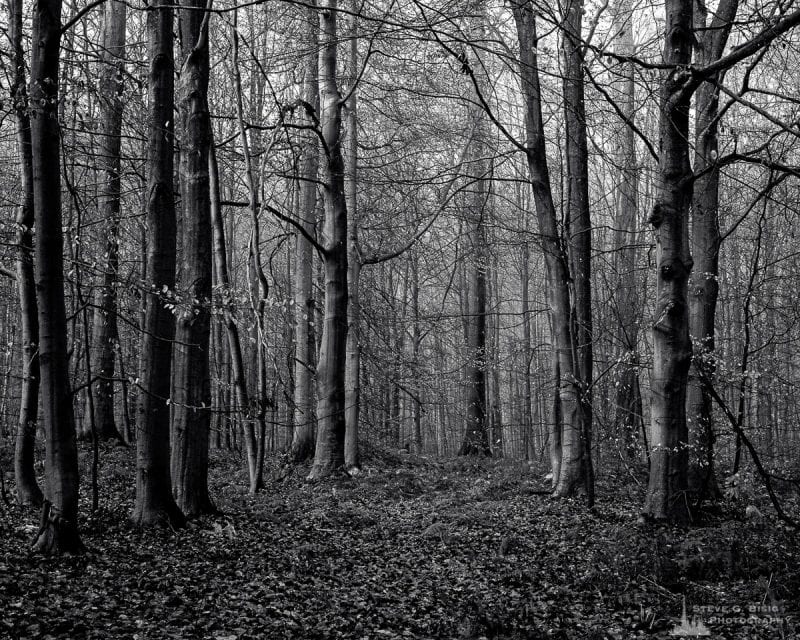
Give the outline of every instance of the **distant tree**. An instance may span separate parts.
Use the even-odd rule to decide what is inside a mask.
[[[471,136],[470,147],[469,179],[472,183],[466,194],[466,221],[468,228],[469,265],[466,277],[467,293],[467,311],[464,321],[465,343],[467,360],[465,378],[466,389],[465,402],[465,433],[458,455],[491,455],[487,419],[487,388],[486,379],[487,357],[487,278],[489,258],[486,226],[489,209],[491,168],[487,156],[486,131],[486,114],[480,103],[478,92],[485,93],[488,84],[483,62],[468,61],[465,53],[462,64],[471,66],[475,79],[469,101],[467,130]],[[475,15],[470,20],[467,30],[470,41],[480,43],[485,39],[485,9],[479,1],[473,4],[470,13]]]
[[[61,150],[58,111],[59,101],[59,66],[61,31],[61,0],[37,0],[34,4],[30,96],[32,173],[36,236],[35,251],[35,273],[40,335],[39,343],[42,421],[46,442],[45,477],[45,498],[41,528],[34,547],[44,553],[77,552],[83,549],[78,530],[78,510],[79,480],[77,446],[67,352],[67,329],[64,290],[63,240],[61,206]]]

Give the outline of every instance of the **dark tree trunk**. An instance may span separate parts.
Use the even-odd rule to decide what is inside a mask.
[[[178,101],[181,129],[180,173],[182,212],[182,280],[179,293],[183,300],[178,304],[173,379],[174,399],[172,457],[172,481],[177,504],[188,518],[215,511],[208,492],[208,456],[211,410],[210,365],[209,361],[212,279],[210,194],[208,159],[211,145],[211,132],[207,98],[209,74],[208,13],[201,11],[206,5],[205,0],[190,0],[182,13],[180,22],[183,62],[178,90]]]
[[[101,52],[100,97],[100,118],[102,125],[100,140],[100,166],[103,176],[100,197],[101,215],[105,224],[106,249],[103,280],[95,295],[91,352],[91,371],[97,378],[92,393],[95,433],[99,440],[122,439],[115,422],[114,407],[115,346],[118,340],[116,295],[119,258],[120,166],[121,129],[124,104],[122,98],[125,58],[126,4],[117,0],[111,0],[106,4],[103,31],[103,46]]]
[[[565,115],[568,192],[568,217],[570,228],[571,274],[574,280],[574,320],[575,373],[580,391],[579,446],[569,448],[570,456],[563,459],[556,494],[569,497],[583,483],[586,487],[589,506],[594,504],[594,483],[591,455],[593,356],[591,283],[591,222],[588,185],[588,157],[584,87],[584,43],[582,35],[583,0],[568,0],[565,6],[562,42],[565,69],[563,85]]]
[[[344,164],[342,152],[342,102],[337,83],[337,0],[328,0],[320,4],[320,96],[322,137],[328,151],[323,163],[325,184],[323,189],[325,209],[323,240],[324,251],[325,301],[323,328],[317,376],[318,384],[317,420],[318,428],[314,461],[309,478],[319,479],[344,466],[345,414],[345,375],[348,289],[347,231],[348,225],[344,183]]]
[[[689,160],[689,116],[691,93],[684,88],[681,75],[677,70],[692,62],[692,0],[665,0],[666,20],[663,62],[671,68],[662,72],[660,99],[660,146],[656,203],[650,219],[655,231],[657,283],[653,331],[653,370],[651,378],[651,419],[652,447],[650,477],[642,516],[652,519],[684,522],[689,519],[687,488],[687,456],[686,389],[692,350],[688,327],[687,283],[692,264],[689,250],[688,221],[692,190],[692,175]]]
[[[34,5],[30,98],[32,166],[36,237],[35,256],[35,274],[40,334],[39,343],[42,421],[46,438],[45,485],[45,503],[42,526],[34,547],[43,552],[79,552],[83,549],[77,527],[79,484],[77,448],[67,352],[67,330],[64,293],[63,246],[60,185],[60,136],[58,114],[59,63],[61,28],[61,0],[37,0]]]
[[[23,0],[10,0],[10,35],[12,51],[14,79],[11,89],[11,99],[14,106],[17,142],[20,156],[20,181],[22,200],[17,213],[17,245],[16,270],[20,309],[20,324],[23,362],[20,395],[20,408],[15,447],[15,476],[17,500],[22,504],[40,505],[43,498],[42,492],[37,483],[34,466],[35,441],[39,394],[40,372],[38,345],[39,335],[33,256],[34,200],[30,118],[28,112],[24,53],[22,45],[22,20]]]
[[[182,525],[185,520],[172,495],[169,442],[172,346],[175,330],[173,312],[164,305],[175,303],[176,233],[173,180],[174,117],[173,50],[173,9],[163,0],[158,0],[147,16],[149,68],[148,160],[146,280],[143,284],[146,300],[141,360],[137,437],[136,499],[132,518],[137,527],[159,524]]]

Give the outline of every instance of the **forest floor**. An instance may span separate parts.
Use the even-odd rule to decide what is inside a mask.
[[[222,514],[201,519],[182,530],[137,531],[127,522],[133,503],[133,450],[103,445],[99,478],[100,509],[80,522],[86,555],[44,558],[28,551],[38,525],[36,512],[0,502],[0,638],[205,638],[221,640],[306,638],[402,639],[407,638],[551,638],[584,640],[675,637],[685,601],[691,623],[708,627],[713,638],[799,638],[800,558],[797,535],[777,522],[760,492],[739,488],[699,526],[684,530],[635,523],[643,495],[642,478],[629,474],[599,478],[597,507],[590,513],[582,499],[555,501],[547,496],[543,474],[520,462],[463,459],[446,461],[388,452],[368,454],[361,476],[314,484],[304,482],[305,468],[289,472],[278,457],[269,462],[267,489],[255,497],[249,495],[240,457],[228,452],[212,452],[211,491]],[[88,474],[83,474],[83,514],[90,506]],[[7,494],[13,492],[6,452],[2,459]],[[755,504],[765,517],[744,518],[747,504]],[[798,513],[798,496],[785,496],[785,508]],[[82,465],[88,466],[90,454],[83,452]],[[704,635],[697,625],[692,635]]]

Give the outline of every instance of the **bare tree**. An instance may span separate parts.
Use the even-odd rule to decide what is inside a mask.
[[[309,477],[315,479],[325,476],[344,465],[345,416],[345,375],[348,289],[347,276],[347,210],[344,183],[344,163],[342,149],[342,117],[343,101],[338,88],[337,77],[337,0],[326,0],[319,4],[320,34],[320,122],[324,151],[323,163],[325,217],[322,242],[325,282],[325,298],[324,319],[318,369],[317,437],[314,461]]]
[[[132,519],[137,526],[146,526],[163,523],[179,526],[184,523],[184,516],[173,499],[170,472],[170,449],[169,445],[172,344],[175,332],[174,316],[167,304],[174,305],[176,254],[176,222],[173,187],[174,107],[173,9],[165,0],[159,0],[147,16],[149,70],[148,159],[148,179],[146,209],[147,223],[147,244],[146,271],[148,280],[144,283],[146,302],[142,345],[137,433],[136,498]]]
[[[64,292],[63,242],[60,187],[61,181],[61,150],[58,111],[59,99],[59,66],[61,31],[61,0],[37,0],[34,5],[30,94],[32,176],[36,234],[35,255],[35,274],[40,336],[39,342],[42,421],[46,439],[45,480],[45,498],[42,525],[34,547],[41,552],[76,552],[83,549],[78,530],[78,509],[79,481],[77,446],[67,352],[67,329]]]
[[[43,500],[42,492],[37,483],[34,468],[35,438],[38,408],[40,371],[38,347],[39,333],[33,258],[34,201],[31,127],[26,86],[25,61],[22,40],[22,23],[23,5],[22,0],[10,0],[9,5],[10,34],[14,77],[11,89],[11,97],[14,108],[17,141],[20,157],[20,181],[22,200],[17,213],[17,249],[16,272],[20,309],[20,327],[22,347],[22,377],[20,395],[20,410],[17,428],[15,455],[15,473],[17,500],[22,504],[39,505]]]
[[[177,324],[175,345],[173,379],[174,400],[172,454],[172,482],[178,506],[188,518],[215,511],[208,492],[208,457],[211,399],[209,362],[212,272],[209,168],[208,161],[211,144],[211,131],[207,97],[209,73],[208,17],[211,13],[201,11],[206,5],[205,0],[189,0],[181,16],[180,24],[183,61],[177,93],[181,132],[180,160],[182,259],[180,295],[182,299],[176,306]]]
[[[102,283],[95,293],[91,353],[91,370],[96,378],[92,395],[93,415],[96,437],[103,440],[122,438],[116,426],[114,412],[115,345],[118,339],[117,314],[117,285],[119,257],[120,172],[121,162],[120,157],[125,66],[126,4],[117,0],[111,0],[105,6],[100,62],[102,66],[99,85],[101,130],[99,163],[103,174],[100,197],[101,216],[103,220],[106,242]]]

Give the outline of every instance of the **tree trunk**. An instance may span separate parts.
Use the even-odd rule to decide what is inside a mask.
[[[687,283],[692,264],[689,251],[688,220],[692,189],[692,174],[689,162],[689,115],[691,94],[683,88],[681,75],[672,66],[679,69],[692,63],[692,0],[665,0],[666,20],[663,60],[671,69],[662,71],[660,98],[660,147],[656,201],[650,220],[655,230],[657,283],[653,330],[653,369],[651,379],[651,417],[652,449],[650,475],[642,516],[650,519],[684,522],[689,519],[687,488],[687,459],[686,389],[692,350],[688,324]]]
[[[558,408],[555,412],[558,422],[550,427],[556,431],[551,438],[551,460],[560,450],[559,463],[553,464],[555,495],[568,495],[581,483],[582,444],[579,370],[576,365],[570,316],[569,269],[567,258],[558,230],[557,213],[553,201],[546,155],[545,135],[541,107],[541,94],[536,47],[538,43],[533,6],[521,0],[515,0],[512,5],[520,46],[520,68],[526,108],[526,154],[539,226],[539,239],[545,261],[554,355],[554,368],[558,374]],[[566,461],[570,471],[562,470]]]
[[[117,0],[110,0],[105,8],[101,56],[100,91],[100,117],[102,124],[100,143],[100,164],[103,175],[100,197],[101,215],[105,225],[106,251],[102,284],[95,293],[91,353],[91,370],[97,378],[92,393],[96,438],[103,440],[116,439],[123,441],[115,422],[114,403],[115,345],[118,339],[116,295],[119,259],[118,239],[120,204],[120,156],[122,119],[124,106],[122,99],[125,57],[126,4]]]
[[[570,227],[571,271],[574,282],[574,306],[575,332],[573,345],[576,351],[575,372],[580,390],[578,446],[568,449],[569,455],[563,458],[556,493],[561,496],[572,496],[582,480],[586,488],[590,508],[594,504],[594,483],[591,455],[593,355],[591,285],[591,223],[588,184],[588,157],[584,87],[584,42],[582,36],[582,21],[584,10],[584,0],[568,0],[564,8],[565,14],[563,26],[562,45],[565,67],[563,86],[565,115],[568,193],[568,219]],[[574,443],[574,433],[567,440]]]
[[[714,455],[713,399],[696,370],[700,367],[706,376],[714,374],[715,319],[718,294],[719,254],[721,241],[718,216],[720,169],[716,162],[718,151],[718,115],[719,89],[716,83],[722,83],[724,74],[720,73],[710,82],[702,84],[696,92],[694,172],[697,176],[692,199],[692,253],[694,265],[689,284],[689,330],[695,351],[693,359],[695,365],[689,378],[687,394],[687,414],[691,451],[689,487],[699,498],[719,498],[721,493],[716,481]],[[699,63],[706,65],[718,60],[724,52],[731,26],[738,8],[738,0],[725,0],[719,6],[710,28],[707,28],[707,11],[702,3],[696,3],[694,16]]]
[[[320,6],[320,93],[322,137],[327,151],[323,164],[325,181],[323,190],[325,207],[324,238],[325,307],[318,373],[318,398],[317,411],[318,429],[314,463],[308,478],[319,479],[344,466],[345,414],[345,374],[348,288],[347,277],[347,233],[348,225],[344,183],[344,163],[342,153],[342,102],[337,83],[337,0],[324,0]]]
[[[35,543],[36,549],[45,553],[78,552],[83,549],[78,530],[78,507],[79,485],[77,446],[67,352],[67,330],[64,291],[63,246],[60,183],[60,136],[58,114],[59,61],[61,30],[61,0],[37,0],[34,5],[30,94],[32,176],[36,234],[35,255],[35,275],[40,337],[39,343],[42,421],[46,439],[45,480],[45,503],[40,533]]]
[[[486,317],[488,250],[485,221],[488,215],[490,167],[486,159],[486,142],[485,111],[480,105],[478,95],[472,95],[468,129],[472,136],[471,145],[470,179],[472,183],[466,193],[467,208],[466,217],[469,226],[468,241],[470,246],[467,282],[467,314],[464,321],[467,363],[465,369],[465,433],[458,455],[475,455],[490,456],[489,432],[487,423],[486,348]],[[476,12],[471,29],[474,39],[483,38],[485,10],[476,5]],[[488,83],[478,59],[473,65],[477,86],[473,90],[473,94],[483,93]]]
[[[23,5],[22,0],[11,0],[9,21],[14,77],[11,89],[11,99],[14,107],[17,141],[20,157],[20,184],[23,198],[16,215],[17,228],[16,237],[17,245],[16,270],[20,309],[20,324],[23,362],[20,395],[20,407],[15,446],[15,478],[17,499],[20,504],[40,505],[43,498],[42,492],[37,483],[34,467],[35,442],[39,392],[40,366],[38,346],[39,336],[34,268],[33,228],[34,224],[34,204],[31,130],[26,87],[24,51],[22,45],[22,21]]]
[[[313,247],[307,239],[298,233],[296,237],[294,322],[295,326],[294,393],[294,429],[290,453],[291,459],[295,462],[305,461],[313,455],[315,419],[314,410],[314,377],[316,346],[312,325],[314,321],[315,307],[313,288]],[[300,171],[300,193],[299,212],[303,229],[311,236],[315,234],[317,202],[317,181],[319,162],[319,148],[317,135],[310,130],[302,138],[302,153]],[[318,59],[317,55],[318,27],[316,12],[312,7],[306,11],[309,20],[307,61],[304,82],[304,100],[316,113],[319,109]],[[304,125],[313,126],[312,114],[304,113]]]
[[[268,292],[268,284],[261,265],[260,250],[260,230],[258,214],[259,209],[257,177],[253,165],[248,134],[244,121],[242,83],[239,69],[238,10],[234,14],[234,22],[232,30],[233,52],[233,72],[236,96],[236,106],[239,135],[246,167],[246,183],[248,190],[248,208],[250,213],[252,226],[249,252],[250,266],[258,283],[252,284],[251,293],[252,306],[255,318],[254,336],[255,344],[255,366],[256,388],[253,401],[248,409],[257,427],[257,433],[250,421],[245,424],[244,436],[250,483],[250,493],[255,494],[263,484],[262,467],[259,462],[259,449],[262,445],[265,435],[266,389],[263,314]]]
[[[137,434],[136,497],[132,520],[139,527],[160,524],[180,526],[184,523],[184,516],[173,499],[170,472],[170,420],[172,345],[175,329],[173,312],[165,305],[175,303],[176,233],[173,180],[174,120],[173,48],[173,8],[164,0],[158,0],[147,17],[149,70],[148,159],[146,281],[142,284],[146,293],[144,327],[142,342]]]
[[[351,20],[350,63],[351,86],[347,109],[346,180],[346,204],[349,215],[347,246],[348,274],[348,298],[345,379],[345,420],[346,424],[345,447],[345,465],[348,470],[360,468],[359,442],[361,357],[360,332],[361,328],[360,299],[359,295],[361,264],[358,235],[359,215],[357,200],[358,156],[358,139],[357,132],[358,116],[357,93],[355,82],[357,81],[358,45],[357,19],[355,13]]]
[[[182,213],[182,282],[179,292],[182,298],[176,308],[177,322],[173,379],[174,403],[172,452],[173,456],[173,486],[178,506],[188,518],[215,511],[208,492],[208,458],[211,400],[209,357],[212,283],[210,192],[208,159],[211,147],[211,127],[207,100],[209,74],[208,13],[201,11],[206,5],[205,0],[189,0],[180,21],[183,62],[178,91],[178,103],[181,131],[180,173]]]

